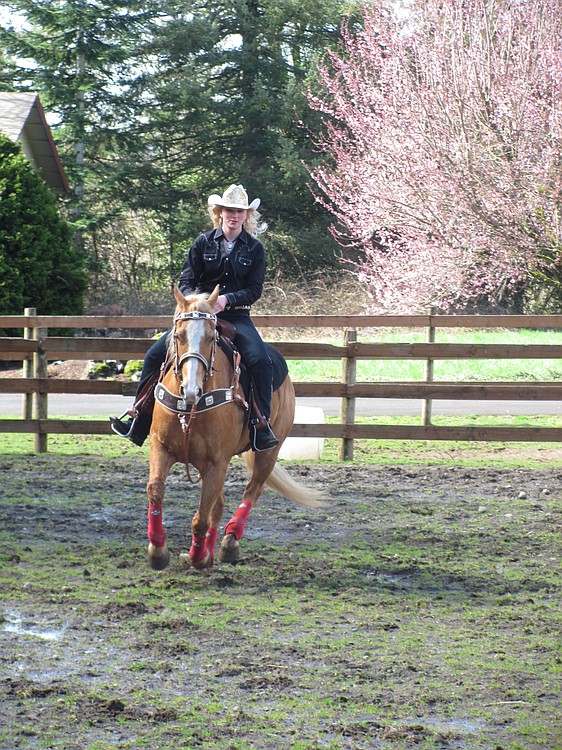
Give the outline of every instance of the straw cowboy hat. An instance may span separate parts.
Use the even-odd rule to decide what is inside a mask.
[[[234,208],[246,210],[256,210],[260,204],[260,199],[255,199],[248,205],[248,196],[242,185],[230,185],[221,196],[214,194],[208,198],[208,205],[211,207],[217,207]]]

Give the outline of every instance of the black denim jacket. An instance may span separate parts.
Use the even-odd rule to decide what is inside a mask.
[[[226,258],[221,255],[222,228],[218,227],[198,236],[190,249],[179,278],[178,288],[185,295],[204,292],[211,293],[218,283],[220,287],[220,294],[226,295],[230,309],[241,309],[248,308],[261,297],[264,282],[266,265],[263,245],[244,230],[237,239],[233,249]]]

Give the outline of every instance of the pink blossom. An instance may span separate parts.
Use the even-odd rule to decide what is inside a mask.
[[[363,5],[364,29],[358,34],[343,26],[343,48],[339,54],[328,53],[319,68],[320,91],[309,95],[309,105],[324,115],[322,132],[314,138],[324,162],[310,171],[313,194],[335,216],[332,231],[342,246],[358,248],[362,255],[352,271],[367,285],[375,309],[396,312],[421,311],[429,306],[464,307],[480,302],[500,304],[548,268],[560,268],[562,180],[562,16],[560,2],[495,0],[411,0],[409,14],[400,20],[393,14],[393,3],[368,2]]]

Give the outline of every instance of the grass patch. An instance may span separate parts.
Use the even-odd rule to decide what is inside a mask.
[[[556,443],[458,442],[450,441],[391,440],[354,440],[354,462],[367,464],[390,465],[422,464],[435,465],[558,467],[560,462],[559,447]],[[48,450],[51,454],[74,456],[86,455],[107,458],[131,456],[142,456],[148,460],[149,452],[148,442],[141,449],[112,435],[63,435],[55,434],[48,437]],[[443,425],[546,427],[559,427],[561,423],[560,417],[556,415],[514,416],[466,416],[460,417],[433,417],[432,424]],[[0,455],[25,455],[34,453],[34,435],[0,433]],[[385,416],[355,419],[357,424],[414,425],[420,423],[417,416]],[[321,463],[338,463],[339,441],[326,438]],[[326,423],[337,423],[339,419],[327,416]]]
[[[445,382],[546,382],[562,380],[562,359],[475,360],[434,360],[434,380]],[[497,330],[481,329],[475,330],[441,329],[436,332],[436,343],[545,345],[550,344],[562,344],[562,331],[520,330]],[[416,360],[357,360],[357,382],[423,381],[425,362]],[[341,375],[341,363],[336,360],[290,360],[288,364],[291,377],[295,382],[339,382]],[[394,329],[379,329],[375,331],[358,331],[358,339],[364,343],[426,343],[427,333],[419,329],[398,330]],[[336,331],[332,335],[315,337],[314,341],[334,344],[343,344],[342,334]]]
[[[333,490],[334,505],[319,512],[291,506],[269,493],[252,512],[238,566],[217,566],[211,576],[189,573],[178,563],[198,494],[179,472],[171,476],[164,510],[173,563],[159,574],[145,567],[146,456],[134,452],[121,457],[57,455],[1,456],[3,525],[0,531],[0,622],[4,726],[0,730],[0,746],[67,750],[121,748],[295,749],[472,750],[556,749],[559,737],[560,621],[560,471],[369,465],[292,464],[291,471],[308,482],[324,483]],[[244,486],[244,471],[235,461],[227,483],[227,503],[233,511]],[[548,481],[548,495],[539,490]]]

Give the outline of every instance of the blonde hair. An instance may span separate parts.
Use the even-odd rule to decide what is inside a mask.
[[[247,215],[243,225],[245,230],[252,236],[256,238],[267,230],[268,226],[265,222],[261,221],[261,216],[256,209],[246,209]],[[208,211],[215,230],[221,223],[221,214],[222,206],[215,205],[209,207]]]

